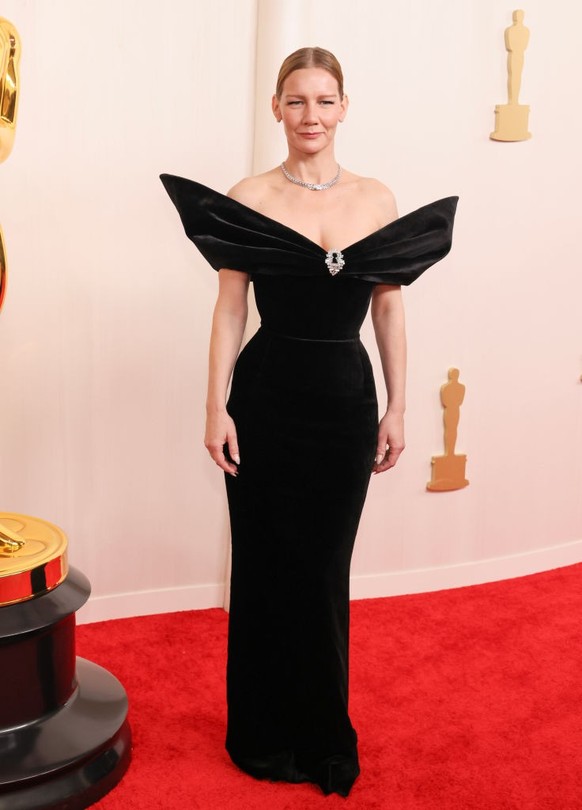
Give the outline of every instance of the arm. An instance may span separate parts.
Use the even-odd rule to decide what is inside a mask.
[[[227,391],[233,369],[241,344],[248,313],[247,295],[249,282],[249,277],[246,273],[222,268],[219,272],[219,292],[214,311],[210,341],[206,431],[204,443],[214,461],[225,471],[233,475],[237,475],[237,466],[240,462],[235,425],[226,408]],[[229,454],[236,464],[228,463],[223,451],[224,444],[228,444]]]
[[[371,310],[376,339],[380,355],[387,394],[387,409],[379,424],[376,462],[373,473],[383,472],[395,465],[404,447],[404,426],[406,363],[406,344],[404,310],[400,286],[378,285],[374,290]]]

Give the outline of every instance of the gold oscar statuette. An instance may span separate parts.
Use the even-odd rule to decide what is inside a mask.
[[[11,153],[14,142],[19,94],[19,63],[21,48],[20,39],[15,27],[7,20],[0,17],[0,162],[4,161]]]
[[[445,455],[432,457],[432,479],[427,485],[428,491],[448,491],[460,489],[465,487],[470,483],[465,477],[466,455],[455,453],[458,426],[460,418],[460,408],[463,402],[465,394],[465,386],[459,382],[459,369],[451,368],[448,373],[448,382],[442,385],[440,391],[441,402],[443,407],[444,439]]]
[[[18,69],[20,54],[20,39],[14,26],[7,20],[0,17],[0,163],[10,155],[14,140],[18,102],[19,76]],[[8,526],[0,523],[0,605],[4,604],[3,599],[3,585],[7,585],[9,575],[14,567],[5,561],[22,550],[26,542]],[[0,225],[0,310],[4,299],[7,268],[3,234]],[[17,586],[16,591],[25,590]]]
[[[0,164],[10,155],[14,142],[19,93],[19,62],[21,49],[20,38],[14,26],[7,20],[0,16]],[[4,299],[6,288],[7,267],[3,233],[0,225],[0,310]]]
[[[513,24],[505,30],[505,45],[507,52],[508,94],[508,103],[503,105],[495,105],[495,130],[489,135],[492,140],[515,142],[529,139],[532,135],[528,130],[529,105],[520,104],[519,99],[525,52],[529,42],[529,31],[523,23],[524,15],[524,10],[515,10],[512,16]]]

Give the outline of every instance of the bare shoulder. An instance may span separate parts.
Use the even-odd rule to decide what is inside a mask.
[[[262,174],[245,178],[240,181],[230,189],[227,195],[238,202],[256,210],[261,210],[264,204],[265,197],[269,196],[275,180],[276,174],[276,170],[272,170]]]
[[[388,220],[396,219],[398,215],[396,200],[394,194],[388,187],[378,180],[374,178],[357,177],[357,181],[358,193],[373,205],[379,209],[387,216]]]
[[[394,194],[385,184],[374,178],[360,176],[344,170],[344,181],[351,186],[351,193],[354,197],[359,199],[366,207],[375,210],[379,222],[383,224],[389,223],[398,217],[397,205]]]

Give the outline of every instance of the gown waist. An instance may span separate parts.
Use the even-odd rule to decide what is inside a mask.
[[[281,339],[306,343],[315,343],[319,344],[324,343],[338,344],[353,343],[359,342],[360,338],[360,334],[341,338],[316,338],[299,336],[284,334],[262,325],[261,326],[259,331],[266,335]]]

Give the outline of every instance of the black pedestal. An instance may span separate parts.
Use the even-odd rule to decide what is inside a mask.
[[[48,593],[25,602],[0,608],[0,810],[83,810],[109,792],[125,773],[130,761],[131,734],[127,719],[127,699],[124,689],[116,678],[104,669],[88,661],[75,657],[75,612],[88,598],[90,591],[89,581],[78,571],[72,568],[63,583]]]

